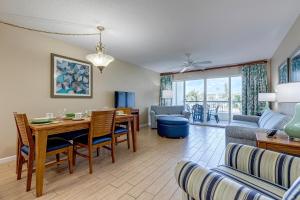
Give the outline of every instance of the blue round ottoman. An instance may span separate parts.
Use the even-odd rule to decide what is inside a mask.
[[[189,120],[185,118],[181,117],[167,116],[163,117],[159,117],[157,120],[157,131],[159,135],[163,137],[174,138],[182,138],[186,137],[189,133]]]

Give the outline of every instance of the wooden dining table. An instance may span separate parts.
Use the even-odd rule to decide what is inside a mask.
[[[35,143],[36,149],[35,153],[36,167],[36,197],[42,196],[43,192],[44,180],[44,175],[46,158],[46,154],[47,140],[48,136],[63,133],[65,133],[78,130],[87,129],[90,127],[90,118],[84,118],[83,120],[79,121],[67,120],[63,120],[56,123],[46,124],[43,125],[31,124],[30,125],[32,132],[35,136]],[[117,115],[115,119],[116,124],[121,123],[128,123],[128,127],[131,131],[131,136],[133,151],[134,153],[136,150],[136,124],[135,115]]]

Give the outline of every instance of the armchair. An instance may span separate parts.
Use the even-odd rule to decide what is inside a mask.
[[[213,169],[206,169],[193,162],[183,161],[179,162],[176,167],[175,177],[179,185],[183,192],[183,199],[189,200],[192,199],[198,200],[202,199],[225,200],[240,200],[244,199],[251,200],[265,200],[269,199],[300,200],[300,158],[274,152],[250,146],[231,143],[227,146],[225,156],[225,164]]]

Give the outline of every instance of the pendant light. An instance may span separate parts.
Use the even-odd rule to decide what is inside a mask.
[[[96,49],[96,53],[87,55],[86,58],[89,61],[93,64],[93,66],[97,67],[100,71],[102,74],[103,69],[107,67],[114,59],[112,56],[105,54],[105,50],[103,45],[102,43],[102,39],[101,34],[103,30],[104,32],[104,27],[100,26],[97,27],[97,28],[99,31],[99,37],[100,35],[99,41],[97,44]]]

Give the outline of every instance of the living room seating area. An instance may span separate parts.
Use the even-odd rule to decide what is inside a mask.
[[[178,0],[146,1],[115,0],[111,1],[99,0],[84,1],[52,0],[0,0],[0,80],[1,86],[0,109],[0,200],[220,200],[300,200],[300,0],[228,0],[224,1],[194,0],[182,1]]]

